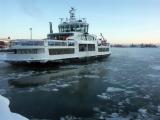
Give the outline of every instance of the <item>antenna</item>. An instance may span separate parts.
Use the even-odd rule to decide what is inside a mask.
[[[73,8],[75,7],[71,7],[71,10],[69,11],[70,15],[70,21],[75,21],[76,20],[75,16],[75,12],[77,10]]]

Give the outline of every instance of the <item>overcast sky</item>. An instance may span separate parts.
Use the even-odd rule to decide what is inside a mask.
[[[57,27],[60,22],[59,18],[63,17],[65,18],[70,16],[68,12],[71,6],[77,8],[76,15],[77,18],[87,18],[87,22],[90,24],[89,32],[95,34],[103,33],[104,36],[112,43],[160,43],[160,0],[0,0],[0,38],[4,38],[9,36],[14,39],[26,38],[30,38],[29,28],[32,27],[33,31],[33,38],[46,38],[47,33],[49,32],[49,28],[48,23],[49,21],[53,22],[53,28],[54,32],[59,32]]]

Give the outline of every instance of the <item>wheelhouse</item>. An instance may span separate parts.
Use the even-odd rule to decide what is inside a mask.
[[[59,32],[75,32],[88,33],[89,24],[88,24],[81,20],[77,20],[79,21],[71,22],[65,22],[61,23],[58,27],[59,28]]]

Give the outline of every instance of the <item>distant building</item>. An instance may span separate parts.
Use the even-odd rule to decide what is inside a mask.
[[[7,48],[8,47],[11,40],[9,36],[8,38],[0,38],[0,49]]]

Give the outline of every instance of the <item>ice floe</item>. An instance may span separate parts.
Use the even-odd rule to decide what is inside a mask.
[[[146,99],[150,99],[152,97],[150,95],[146,95],[142,98]]]
[[[112,113],[111,116],[113,118],[115,118],[119,116],[119,114],[117,113]]]
[[[6,54],[2,53],[0,53],[0,63],[5,63],[2,61],[6,59]]]
[[[0,94],[2,95],[6,94],[6,90],[2,89],[0,89]]]
[[[141,109],[138,109],[138,115],[136,120],[160,120],[160,118],[159,114],[156,114],[156,115],[148,113],[148,110],[143,108],[139,108]]]
[[[101,78],[99,76],[95,75],[84,75],[84,77],[89,78]]]
[[[74,78],[79,79],[83,77],[81,76],[75,75],[77,76],[71,76]]]
[[[160,75],[154,74],[148,74],[147,76],[154,78],[160,78]]]
[[[55,88],[53,89],[52,90],[52,91],[56,92],[60,90]]]
[[[107,92],[121,92],[126,90],[121,88],[120,88],[108,87],[106,91]]]
[[[160,113],[160,105],[158,105],[157,108],[158,113]]]
[[[107,70],[111,70],[115,72],[119,71],[120,70],[116,67],[109,67],[105,69]]]
[[[65,88],[71,86],[71,85],[66,83],[66,84],[55,85],[58,87],[63,88]]]
[[[129,91],[127,91],[126,89],[125,93],[128,94],[135,94],[137,92],[134,91],[127,90]]]
[[[130,99],[128,98],[126,98],[125,101],[127,104],[130,104]]]
[[[28,88],[28,92],[32,92],[36,89],[34,88],[30,88],[29,90]]]
[[[100,120],[104,120],[106,116],[106,112],[101,111],[100,114],[99,118]]]
[[[9,108],[9,100],[6,98],[0,95],[0,112],[1,116],[0,114],[0,120],[30,120],[16,113],[12,113]]]
[[[120,117],[117,117],[113,118],[106,118],[106,120],[132,120],[129,118]]]
[[[67,83],[74,84],[79,83],[79,80],[73,80],[75,81],[70,81]]]
[[[147,113],[147,109],[140,108],[139,110],[138,108],[138,112],[141,114],[139,115],[145,117]]]
[[[118,105],[121,106],[123,105],[123,102],[119,102]]]
[[[158,65],[154,66],[151,66],[152,69],[156,70],[160,70],[160,66]]]
[[[70,115],[66,115],[65,117],[61,117],[60,120],[81,120],[79,119],[74,116]]]
[[[112,113],[109,115],[108,116],[106,112],[100,112],[98,119],[101,120],[131,120],[129,116],[125,117],[121,117],[118,113]]]
[[[110,99],[110,96],[106,96],[108,95],[105,93],[100,94],[102,95],[97,95],[97,97],[101,99],[106,100]]]

